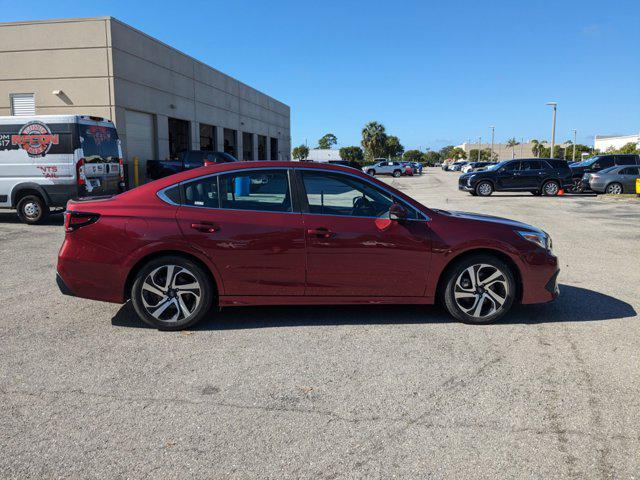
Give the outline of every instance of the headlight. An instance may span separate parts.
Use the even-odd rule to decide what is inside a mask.
[[[520,236],[526,240],[534,243],[544,249],[551,251],[552,249],[552,242],[548,234],[544,233],[531,232],[527,231],[516,231]]]

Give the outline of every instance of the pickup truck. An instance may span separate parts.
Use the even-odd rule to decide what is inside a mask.
[[[235,157],[224,152],[200,151],[184,151],[179,153],[175,159],[165,160],[147,160],[146,169],[146,174],[147,180],[154,180],[187,170],[198,168],[210,163],[221,163],[234,162],[238,161]]]

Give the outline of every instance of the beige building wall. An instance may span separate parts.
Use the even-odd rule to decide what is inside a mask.
[[[266,160],[272,157],[270,137],[278,139],[278,151],[272,156],[284,160],[290,159],[290,107],[111,17],[99,18],[0,23],[0,115],[11,115],[10,93],[35,93],[36,114],[87,114],[113,119],[122,140],[125,157],[130,162],[127,146],[127,110],[151,115],[154,128],[151,141],[155,158],[166,158],[169,153],[168,117],[190,121],[190,149],[200,148],[199,123],[217,126],[218,151],[223,149],[223,128],[235,130],[238,157],[242,158],[242,132],[250,133],[254,159],[259,159],[257,149],[258,135],[267,136]],[[63,94],[52,94],[59,89]]]
[[[531,158],[535,157],[532,150],[534,144],[528,142],[524,142],[514,147],[513,149],[505,144],[494,143],[493,147],[494,153],[498,155],[498,160],[506,160],[514,158]],[[477,150],[479,147],[479,143],[464,143],[457,146],[463,149],[468,155],[471,150]],[[479,148],[483,150],[488,150],[492,147],[490,143],[482,143]]]

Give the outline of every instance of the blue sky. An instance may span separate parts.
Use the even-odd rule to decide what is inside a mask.
[[[292,106],[292,143],[315,145],[318,138],[329,131],[337,135],[340,146],[359,144],[361,127],[369,120],[381,121],[408,148],[436,148],[490,135],[489,125],[496,125],[496,142],[512,137],[550,139],[551,111],[544,103],[551,100],[559,102],[557,140],[571,139],[573,127],[578,130],[578,142],[591,144],[594,134],[630,134],[640,131],[640,1],[618,1],[430,1],[240,1],[180,2],[170,1],[67,1],[39,2],[36,8],[17,8],[17,2],[0,0],[4,21],[107,15],[113,16]]]

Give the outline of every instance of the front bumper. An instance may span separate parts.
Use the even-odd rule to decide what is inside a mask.
[[[521,274],[523,286],[522,297],[522,304],[527,304],[546,303],[555,300],[559,295],[559,289],[557,281],[560,271],[557,257],[547,251],[542,251],[539,248],[538,251],[529,253],[522,258],[523,262]]]
[[[460,183],[459,186],[459,190],[470,192],[474,191],[474,188],[465,183]]]

